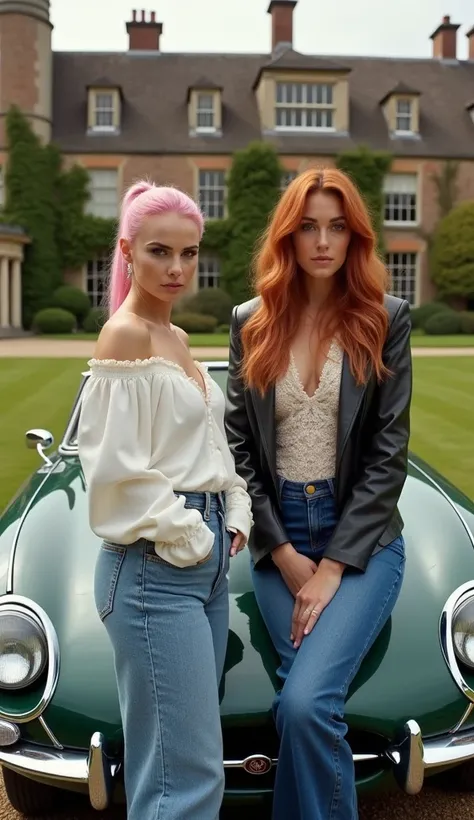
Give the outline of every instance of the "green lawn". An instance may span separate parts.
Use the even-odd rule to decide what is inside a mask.
[[[0,503],[0,511],[26,478],[40,463],[37,453],[25,449],[24,434],[31,427],[44,427],[51,430],[57,442],[63,431],[80,378],[80,372],[87,364],[79,359],[6,359],[0,359]],[[447,358],[414,358],[414,387],[411,448],[474,499],[474,431],[473,418],[474,396],[474,357],[451,357]]]
[[[414,331],[412,338],[412,347],[474,347],[474,335],[434,336],[427,336]],[[209,347],[227,347],[228,343],[228,334],[219,334],[189,334],[190,342],[191,346],[196,347],[202,346]],[[95,341],[97,337],[96,334],[92,334],[78,333],[79,334],[55,335],[46,335],[39,337],[50,339],[72,341],[70,340],[91,341]]]
[[[190,345],[194,347],[204,346],[209,347],[227,347],[229,339],[228,334],[215,333],[213,334],[189,334]],[[96,341],[97,334],[76,333],[78,334],[67,334],[49,335],[45,334],[37,338],[45,339],[62,340],[70,341],[74,340],[85,341]]]

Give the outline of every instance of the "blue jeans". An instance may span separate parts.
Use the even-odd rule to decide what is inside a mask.
[[[95,594],[96,606],[113,646],[125,748],[124,773],[129,820],[217,820],[224,790],[223,751],[219,707],[218,687],[224,665],[228,634],[228,583],[230,536],[225,529],[223,496],[207,493],[188,493],[186,506],[199,509],[216,538],[210,559],[197,566],[178,569],[157,556],[152,543],[144,539],[128,547],[104,542],[97,560],[95,575]]]
[[[299,650],[294,649],[290,637],[294,599],[275,565],[252,571],[253,583],[259,607],[281,662],[278,673],[283,685],[274,702],[274,713],[280,744],[274,796],[273,820],[357,820],[358,815],[354,768],[351,749],[346,740],[347,726],[344,721],[345,703],[349,686],[356,674],[364,657],[387,621],[396,603],[403,579],[405,559],[404,540],[401,536],[371,557],[365,573],[346,569],[338,592],[322,613],[312,632],[304,638]],[[289,539],[298,552],[318,562],[322,556],[337,522],[333,480],[301,483],[281,479],[282,515]]]

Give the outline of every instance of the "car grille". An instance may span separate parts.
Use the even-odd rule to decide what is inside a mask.
[[[279,745],[277,733],[271,721],[263,723],[243,726],[224,726],[224,761],[241,760],[253,755],[263,755],[271,759],[278,759],[278,753]],[[226,789],[253,789],[264,790],[273,788],[275,773],[275,766],[270,772],[260,775],[254,775],[247,772],[242,768],[226,768]],[[351,730],[347,736],[353,754],[382,754],[390,743],[387,739],[375,734],[361,731]],[[364,761],[356,764],[356,780],[363,780],[374,775],[390,766],[389,761],[382,760]]]

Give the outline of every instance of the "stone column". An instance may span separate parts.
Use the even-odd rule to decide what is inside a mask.
[[[12,309],[11,323],[13,328],[22,329],[22,291],[21,268],[21,262],[18,258],[13,261],[11,285],[12,291],[11,297]]]
[[[4,257],[0,259],[0,327],[5,328],[10,327],[10,304],[9,281],[9,262],[8,258]]]

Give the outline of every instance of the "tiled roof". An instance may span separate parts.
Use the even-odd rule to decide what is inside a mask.
[[[264,133],[263,138],[274,144],[280,154],[331,155],[365,142],[375,149],[391,150],[397,156],[474,158],[474,126],[467,107],[473,98],[474,78],[474,62],[430,59],[395,59],[352,57],[330,58],[301,55],[288,48],[280,56],[243,54],[194,54],[135,52],[115,53],[90,53],[58,52],[54,53],[54,115],[53,138],[67,153],[175,153],[228,154],[262,136],[254,86],[255,81],[263,67],[338,70],[348,70],[350,105],[350,128],[349,135]],[[119,134],[87,134],[87,87],[96,83],[98,77],[120,87],[123,96],[121,129]],[[189,134],[187,101],[189,88],[201,83],[203,77],[222,88],[222,137]],[[381,105],[381,101],[398,87],[420,95],[420,136],[415,138],[390,138]]]

